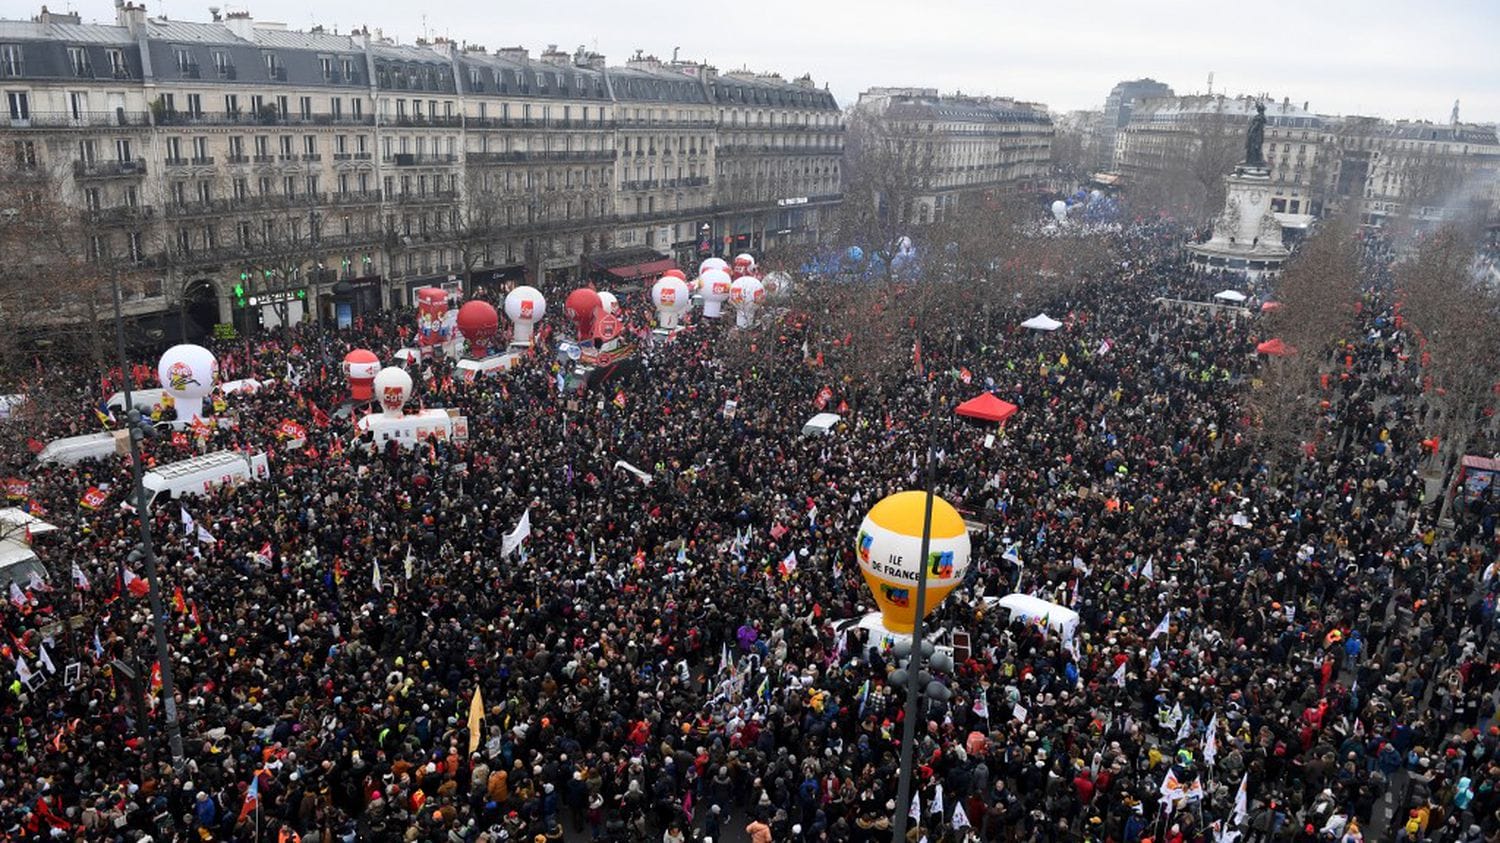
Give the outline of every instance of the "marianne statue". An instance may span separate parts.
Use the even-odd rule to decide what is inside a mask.
[[[1256,107],[1256,115],[1251,119],[1246,139],[1246,144],[1244,164],[1251,167],[1265,167],[1265,161],[1262,152],[1265,122],[1265,104],[1257,102]]]

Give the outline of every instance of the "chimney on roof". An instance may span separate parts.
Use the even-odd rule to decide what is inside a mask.
[[[800,87],[810,89],[815,89],[815,84],[810,74],[811,73],[806,73],[794,80],[794,84]]]
[[[571,65],[571,58],[567,53],[559,50],[556,44],[549,44],[539,57],[542,62],[553,65],[565,67]]]
[[[529,61],[529,54],[525,47],[517,46],[511,47],[500,48],[496,54],[501,57],[510,61],[523,62]]]
[[[144,4],[138,5],[131,2],[117,3],[117,25],[126,27],[133,37],[143,33],[147,15]]]
[[[224,24],[234,36],[246,41],[254,41],[254,25],[252,17],[248,11],[230,11],[225,14]]]
[[[40,14],[33,18],[34,22],[45,25],[53,23],[64,24],[81,24],[81,16],[77,13],[59,13],[51,12],[46,5],[42,5]]]

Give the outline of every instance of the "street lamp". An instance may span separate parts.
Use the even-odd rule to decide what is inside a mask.
[[[165,610],[159,584],[157,560],[154,550],[147,494],[142,481],[143,476],[140,441],[155,432],[132,402],[131,383],[124,345],[120,281],[115,279],[113,287],[117,359],[121,371],[131,451],[131,463],[136,512],[140,527],[140,546],[130,556],[139,555],[144,564],[148,586],[148,596],[158,660],[161,667],[163,714],[174,771],[180,775],[185,769],[184,751],[176,702],[172,662],[164,621]]]
[[[930,655],[932,668],[951,671],[952,663],[944,654],[936,654],[931,643],[923,640],[926,603],[927,560],[930,552],[935,483],[934,436],[936,409],[931,402],[932,392],[929,384],[924,514],[919,558],[914,625],[910,644],[900,643],[895,647],[897,658],[911,655],[905,667],[892,672],[890,680],[894,687],[906,686],[907,694],[900,753],[897,807],[892,840],[905,841],[910,809],[915,731],[920,699],[924,696],[944,702],[952,694],[947,688],[934,680],[924,668],[924,662]]]

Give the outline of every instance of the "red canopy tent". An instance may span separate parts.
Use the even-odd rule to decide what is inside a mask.
[[[1256,353],[1277,357],[1290,356],[1296,354],[1296,348],[1288,345],[1278,338],[1272,339],[1258,344],[1256,348]]]
[[[955,409],[958,415],[1002,424],[1019,410],[1017,406],[996,397],[991,393],[986,392],[961,404]]]

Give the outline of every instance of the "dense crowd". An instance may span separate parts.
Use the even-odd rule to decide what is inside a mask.
[[[792,311],[749,333],[706,322],[643,352],[641,371],[606,392],[560,393],[548,348],[507,374],[466,382],[443,360],[420,367],[414,404],[463,409],[470,439],[375,450],[359,441],[338,360],[361,346],[387,360],[411,339],[412,314],[380,315],[338,332],[310,326],[214,347],[226,372],[266,379],[259,393],[225,398],[234,425],[144,443],[153,465],[220,448],[270,452],[271,478],[151,509],[187,765],[174,772],[152,690],[155,656],[148,603],[121,582],[145,572],[126,559],[139,538],[123,459],[38,468],[22,448],[7,456],[8,472],[31,481],[27,503],[63,529],[33,540],[52,576],[0,610],[10,659],[80,664],[78,681],[6,682],[0,726],[0,828],[6,839],[404,841],[630,840],[883,841],[892,838],[903,702],[886,684],[891,657],[839,623],[871,610],[852,547],[859,519],[882,496],[921,485],[932,417],[936,491],[974,522],[971,581],[935,613],[936,626],[970,636],[947,683],[953,699],[923,704],[916,749],[916,814],[908,840],[1201,841],[1239,833],[1252,840],[1500,840],[1500,727],[1496,726],[1494,502],[1473,505],[1491,526],[1461,542],[1439,533],[1423,470],[1420,386],[1392,324],[1389,286],[1368,285],[1348,364],[1330,385],[1310,458],[1273,463],[1261,454],[1243,400],[1260,375],[1255,314],[1158,304],[1158,298],[1205,301],[1214,290],[1177,257],[1181,233],[1162,224],[1090,232],[1110,241],[1112,268],[1046,306],[1065,326],[1051,334],[1018,328],[1026,313],[959,304],[922,320],[922,362],[864,380],[843,379],[816,361],[846,330],[819,317],[817,283],[804,284]],[[1075,639],[991,609],[982,597],[1024,591],[1079,611]],[[1021,408],[1003,431],[954,417],[952,406],[986,388]],[[88,427],[99,375],[77,374],[89,395],[74,412],[28,421],[39,440]],[[828,437],[799,435],[824,386],[845,419]],[[284,418],[308,427],[307,443],[291,450],[276,432]],[[518,555],[500,548],[525,513],[532,528]],[[96,510],[77,505],[89,486],[111,496]]]

